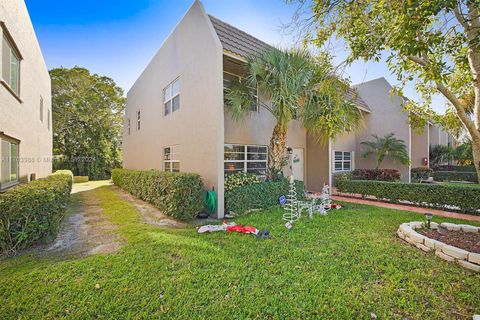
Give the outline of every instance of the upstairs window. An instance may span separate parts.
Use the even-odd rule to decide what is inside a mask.
[[[174,81],[165,88],[163,92],[164,96],[163,102],[164,110],[164,116],[166,116],[173,112],[179,110],[180,106],[180,84],[179,79],[177,79]]]
[[[140,131],[141,125],[141,113],[139,109],[137,112],[137,131]]]
[[[20,55],[17,51],[15,46],[12,40],[8,37],[6,29],[3,27],[2,59],[2,79],[8,86],[17,96],[19,95],[20,79]]]
[[[47,113],[47,127],[49,131],[50,129],[50,123],[51,119],[50,121],[51,117],[50,111],[48,108]]]
[[[178,145],[174,146],[169,146],[164,148],[164,159],[163,163],[164,171],[169,172],[179,172],[180,170],[180,162],[178,157],[179,155]]]
[[[351,171],[352,169],[352,159],[353,157],[352,152],[335,151],[334,154],[334,172]]]
[[[44,120],[43,100],[43,97],[40,97],[40,105],[39,107],[40,111],[39,109],[40,115],[40,120],[42,124]]]
[[[227,89],[231,88],[233,83],[240,80],[240,76],[228,72],[224,72],[223,74],[223,78],[224,96],[225,98]],[[258,92],[257,88],[251,88],[252,94],[254,97],[254,99],[252,103],[249,107],[249,111],[259,112],[258,111]]]

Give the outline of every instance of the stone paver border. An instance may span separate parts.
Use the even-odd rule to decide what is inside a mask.
[[[426,252],[434,251],[436,256],[450,262],[456,262],[460,265],[475,272],[480,272],[480,254],[467,251],[427,237],[417,232],[416,229],[420,229],[425,227],[425,222],[414,221],[407,223],[402,223],[397,231],[397,235],[402,239],[409,243]],[[440,226],[450,231],[459,231],[480,233],[480,227],[463,224],[456,224],[444,222],[440,224]],[[431,221],[431,229],[438,229],[439,224]]]

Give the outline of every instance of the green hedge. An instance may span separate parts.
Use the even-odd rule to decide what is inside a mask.
[[[281,181],[273,182],[268,181],[242,186],[234,189],[225,193],[225,205],[228,211],[229,210],[236,213],[243,213],[252,209],[265,209],[279,204],[278,200],[281,195],[287,195],[290,189],[289,183],[287,179],[282,179]],[[304,186],[302,181],[295,181],[297,196],[298,199],[303,199],[304,195]]]
[[[176,173],[164,172],[153,170],[149,171],[145,171],[122,169],[114,169],[112,172],[112,179],[114,184],[136,197],[152,204],[165,214],[181,220],[185,220],[192,219],[203,207],[203,198],[205,194],[201,178],[198,174],[188,173]]]
[[[476,172],[475,166],[473,165],[463,165],[465,166],[457,165],[439,165],[435,166],[431,166],[434,171],[448,171],[467,172]]]
[[[254,174],[250,173],[240,172],[239,173],[231,174],[225,176],[224,184],[225,190],[225,192],[227,192],[242,186],[260,182],[259,178]]]
[[[451,171],[434,171],[433,176],[435,181],[466,181],[476,183],[478,182],[476,172],[471,172]]]
[[[37,243],[45,242],[53,240],[57,234],[62,219],[64,215],[71,190],[72,180],[73,174],[69,171],[64,171],[53,174],[46,178],[40,179],[27,184],[17,186],[0,195],[0,249],[2,254],[9,254]]]
[[[336,182],[337,191],[345,193],[358,194],[365,196],[374,196],[380,200],[385,200],[393,203],[397,203],[401,201],[406,201],[419,206],[431,207],[443,209],[452,210],[449,206],[458,207],[460,211],[473,214],[479,214],[480,206],[480,189],[469,186],[454,186],[435,184],[404,183],[398,182],[364,181],[358,180],[341,180]]]
[[[420,182],[420,180],[425,180],[433,176],[433,171],[431,168],[425,167],[419,167],[415,168],[412,168],[411,171],[411,181],[414,182]]]

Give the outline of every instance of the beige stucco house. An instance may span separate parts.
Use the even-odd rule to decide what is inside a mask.
[[[264,175],[267,165],[268,145],[275,122],[272,116],[256,104],[252,105],[250,114],[243,123],[234,122],[224,108],[224,90],[232,79],[242,74],[242,67],[249,55],[256,54],[269,47],[269,45],[226,23],[206,14],[201,3],[196,0],[153,58],[127,94],[123,151],[124,167],[131,169],[156,169],[170,171],[196,172],[203,176],[205,187],[218,192],[218,216],[223,218],[224,198],[224,175],[237,172],[249,172]],[[290,164],[285,170],[286,175],[293,174],[296,179],[304,181],[308,190],[320,191],[325,183],[331,184],[334,174],[360,168],[374,168],[374,160],[361,158],[360,142],[371,138],[372,133],[381,136],[392,132],[406,143],[409,152],[415,160],[412,166],[419,166],[423,157],[428,157],[428,132],[418,137],[414,136],[408,122],[408,115],[402,112],[403,98],[391,95],[392,87],[385,79],[381,78],[354,86],[347,95],[363,113],[364,122],[360,129],[353,133],[343,135],[325,145],[320,144],[307,134],[299,121],[292,121],[288,130],[287,144],[292,151]],[[399,169],[405,182],[410,180],[410,166],[386,161],[382,167]],[[262,99],[262,93],[258,92],[258,99]]]
[[[47,176],[51,171],[52,139],[51,116],[51,83],[48,71],[25,4],[23,0],[0,1],[0,50],[1,54],[0,73],[0,190],[10,187],[22,181],[26,182],[33,178],[39,178]]]

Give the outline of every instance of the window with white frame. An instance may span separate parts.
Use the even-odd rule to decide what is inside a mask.
[[[267,171],[268,151],[267,146],[252,145],[224,144],[224,170],[225,174],[232,174],[240,172],[247,172],[255,174],[259,176],[265,176]]]
[[[228,89],[232,87],[232,85],[235,81],[239,81],[240,77],[240,76],[227,72],[224,71],[223,76],[224,96],[225,97],[227,90]],[[254,97],[254,99],[252,103],[249,108],[249,111],[253,111],[258,112],[258,95],[257,88],[252,88],[252,93]]]
[[[137,131],[140,131],[141,125],[141,113],[139,109],[136,114],[136,125]]]
[[[18,154],[19,150],[18,143],[4,138],[0,138],[0,189],[8,187],[18,182],[18,177],[19,169]]]
[[[169,172],[179,172],[180,170],[179,151],[179,147],[180,146],[177,145],[173,146],[169,146],[164,148],[163,151],[163,165],[164,171]]]
[[[39,107],[40,111],[39,109],[40,115],[40,119],[41,123],[43,123],[44,117],[43,99],[43,97],[40,97],[40,103]]]
[[[167,86],[163,91],[163,96],[164,116],[166,116],[173,112],[179,110],[180,106],[180,82],[179,78],[178,78]]]
[[[334,152],[334,171],[336,172],[347,171],[351,171],[352,169],[353,152],[335,151]]]
[[[2,24],[3,33],[2,54],[2,79],[15,94],[19,96],[20,76],[20,54],[16,50],[16,48],[12,41],[8,35],[7,31]]]

